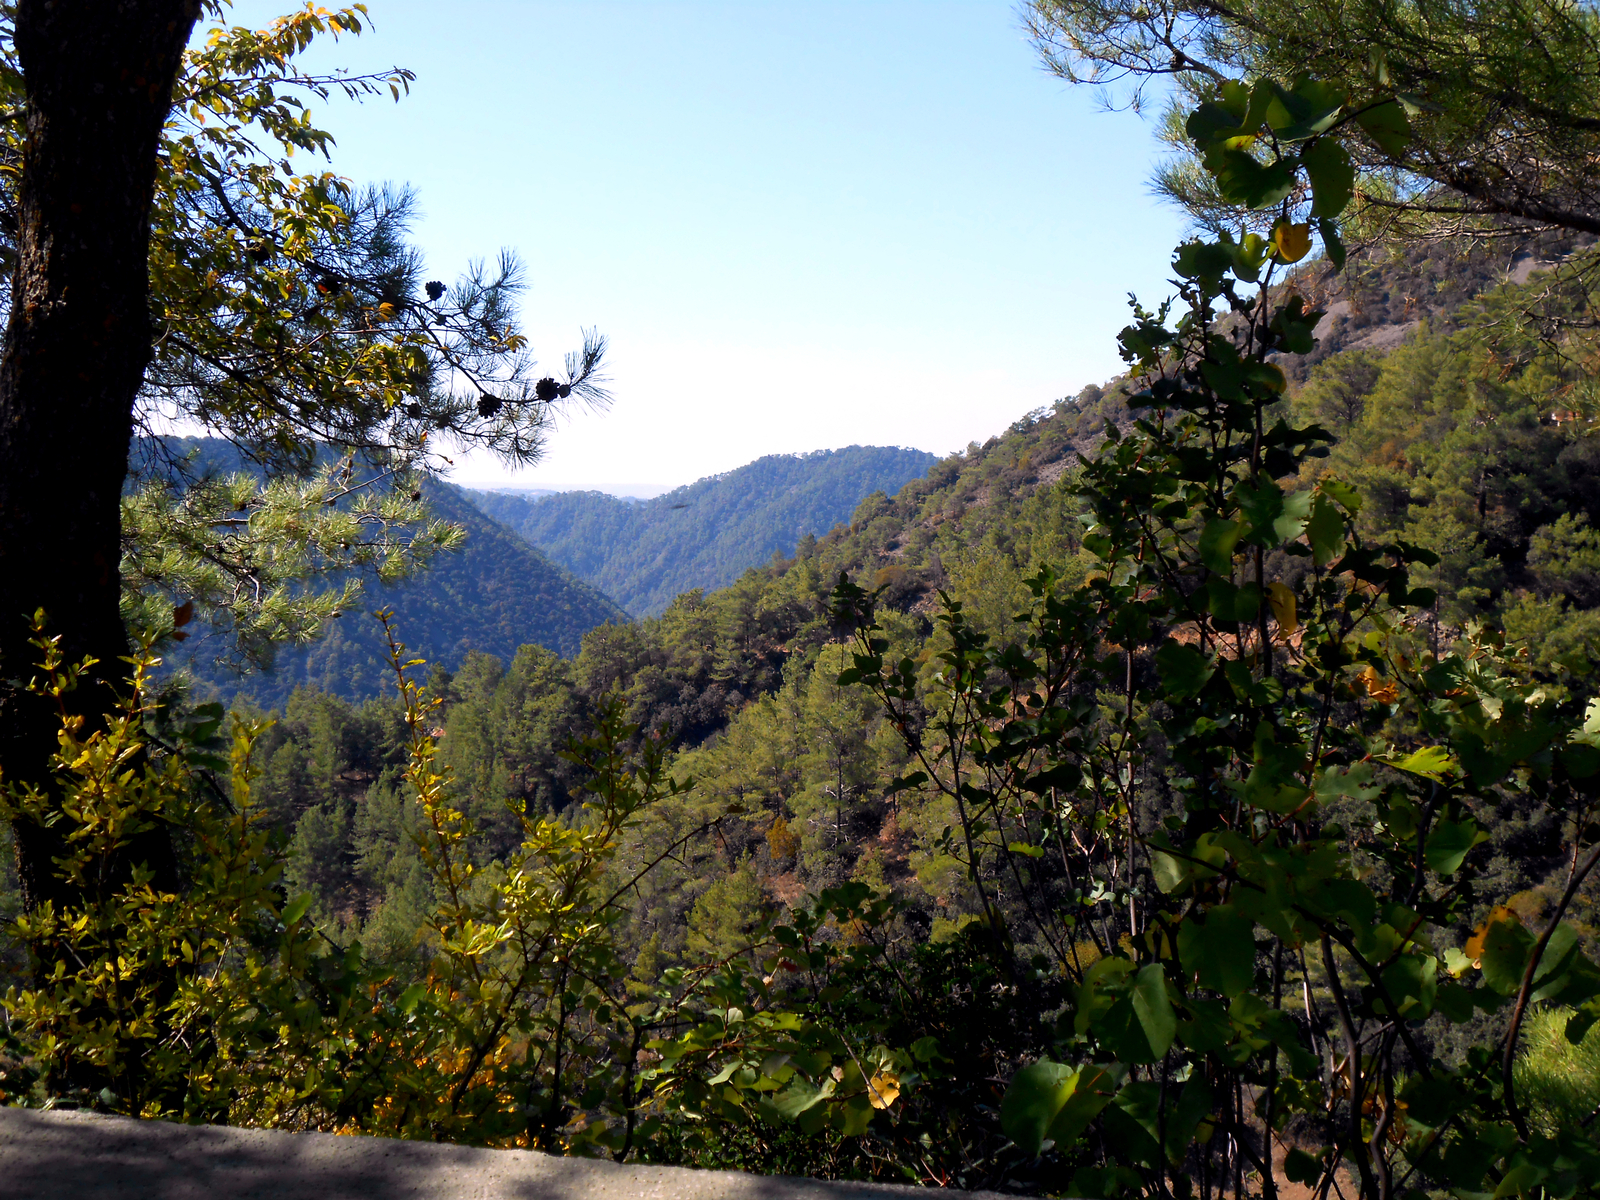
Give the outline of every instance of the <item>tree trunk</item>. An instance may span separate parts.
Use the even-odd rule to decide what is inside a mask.
[[[50,787],[49,763],[58,722],[49,707],[20,688],[39,657],[29,642],[28,618],[41,607],[70,661],[93,655],[100,664],[68,701],[91,724],[106,712],[126,671],[127,640],[119,614],[120,502],[130,443],[134,402],[151,351],[148,263],[150,218],[159,142],[183,52],[199,12],[199,0],[20,0],[15,16],[15,44],[24,79],[27,107],[18,207],[17,263],[0,370],[0,780]],[[22,897],[28,907],[73,899],[51,868],[60,834],[18,823],[16,841]]]

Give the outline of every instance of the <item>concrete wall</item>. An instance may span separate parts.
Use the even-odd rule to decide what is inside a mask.
[[[10,1200],[365,1200],[846,1200],[933,1195],[924,1189],[886,1185],[838,1183],[561,1158],[528,1151],[480,1149],[411,1141],[172,1124],[73,1112],[0,1108],[0,1196]],[[960,1193],[998,1200],[995,1193]]]

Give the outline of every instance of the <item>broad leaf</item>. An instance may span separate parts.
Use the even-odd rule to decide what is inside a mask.
[[[1312,498],[1310,514],[1306,527],[1306,536],[1311,546],[1314,564],[1323,567],[1338,558],[1344,551],[1346,527],[1344,519],[1325,485]]]
[[[1196,648],[1169,638],[1156,655],[1157,670],[1170,696],[1176,700],[1196,695],[1212,677],[1216,669],[1216,656],[1203,654]]]
[[[1440,820],[1429,834],[1424,857],[1428,868],[1441,874],[1452,874],[1459,869],[1467,854],[1473,847],[1490,839],[1489,835],[1480,829],[1470,817],[1460,822]]]
[[[1160,964],[1152,963],[1141,969],[1135,978],[1132,993],[1133,1007],[1146,1037],[1154,1060],[1164,1057],[1171,1045],[1176,1033],[1176,1018],[1167,992],[1164,970]]]
[[[1232,561],[1235,547],[1246,527],[1240,522],[1223,518],[1214,518],[1206,523],[1198,540],[1198,548],[1201,559],[1208,568],[1219,575],[1231,575]]]
[[[1019,1071],[1013,1078],[1002,1102],[1000,1116],[1002,1130],[1028,1155],[1039,1154],[1047,1137],[1060,1144],[1074,1140],[1112,1099],[1121,1075],[1109,1068],[1091,1064],[1079,1070],[1048,1060],[1040,1060]]]
[[[1356,116],[1356,122],[1390,158],[1402,157],[1411,140],[1410,122],[1402,105],[1396,101],[1392,100],[1359,112]]]
[[[1341,214],[1348,205],[1353,193],[1355,172],[1348,154],[1336,140],[1324,138],[1302,151],[1301,159],[1307,171],[1313,193],[1312,216],[1318,218],[1334,218]]]
[[[1440,783],[1448,776],[1459,775],[1460,767],[1443,746],[1430,746],[1418,750],[1399,759],[1390,761],[1389,765],[1398,770],[1427,778]]]

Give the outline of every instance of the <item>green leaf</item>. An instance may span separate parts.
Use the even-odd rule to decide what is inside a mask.
[[[1473,1001],[1473,993],[1460,984],[1449,981],[1441,981],[1438,985],[1434,1002],[1435,1011],[1442,1014],[1452,1023],[1461,1024],[1472,1018],[1477,1009]],[[1458,955],[1459,951],[1452,947],[1451,951]]]
[[[1467,943],[1467,955],[1478,960],[1486,985],[1503,995],[1509,995],[1519,988],[1534,941],[1519,919],[1508,908],[1498,907]]]
[[[1113,1099],[1126,1073],[1120,1067],[1089,1064],[1076,1073],[1070,1094],[1050,1124],[1046,1134],[1059,1146],[1065,1146],[1077,1140],[1090,1123]]]
[[[1029,777],[1023,785],[1025,790],[1035,794],[1043,794],[1053,789],[1071,790],[1077,787],[1082,780],[1082,771],[1075,764],[1062,763]]]
[[[1586,779],[1600,772],[1600,750],[1585,743],[1574,743],[1561,750],[1559,757],[1563,768],[1573,779]]]
[[[857,1096],[836,1107],[830,1123],[841,1134],[846,1137],[858,1137],[867,1131],[875,1112],[866,1096]]]
[[[1217,106],[1231,117],[1235,125],[1243,122],[1250,105],[1252,93],[1250,87],[1241,80],[1224,80],[1219,86],[1218,93]]]
[[[1306,534],[1311,546],[1315,565],[1324,566],[1333,561],[1342,554],[1345,543],[1345,521],[1334,502],[1322,489],[1312,497],[1310,516],[1306,525]]]
[[[1437,782],[1441,782],[1448,776],[1460,774],[1460,767],[1443,746],[1423,747],[1401,759],[1389,761],[1389,765],[1398,770],[1424,777]]]
[[[1155,655],[1158,673],[1172,699],[1183,699],[1198,694],[1215,673],[1217,661],[1215,655],[1204,655],[1196,648],[1169,638]]]
[[[1318,218],[1318,231],[1323,241],[1327,258],[1336,270],[1343,270],[1346,260],[1346,251],[1338,230],[1338,223],[1333,218]]]
[[[1173,267],[1181,277],[1209,282],[1213,287],[1234,264],[1232,244],[1192,241],[1180,245],[1174,254]],[[1158,341],[1143,334],[1143,326],[1126,329],[1119,339],[1126,346],[1130,346],[1130,333],[1137,333],[1139,346],[1152,342],[1151,350],[1171,342],[1171,335],[1162,330],[1166,336]]]
[[[1424,855],[1425,862],[1429,869],[1444,875],[1452,874],[1459,869],[1467,854],[1474,846],[1489,840],[1489,834],[1480,829],[1470,817],[1458,822],[1439,820],[1429,835]]]
[[[1330,497],[1352,517],[1358,515],[1362,506],[1362,499],[1359,490],[1348,484],[1338,480],[1329,478],[1321,481],[1318,486],[1320,492]]]
[[[1531,993],[1531,999],[1536,1002],[1543,1002],[1563,993],[1571,979],[1571,969],[1580,955],[1580,939],[1575,929],[1567,922],[1563,921],[1555,928],[1543,951],[1534,976],[1534,989]]]
[[[1402,1088],[1400,1094],[1407,1106],[1408,1116],[1428,1129],[1437,1129],[1453,1116],[1472,1103],[1472,1094],[1457,1083],[1444,1077],[1426,1078],[1418,1074],[1411,1077]]]
[[[1051,1125],[1073,1094],[1080,1076],[1067,1065],[1042,1059],[1017,1072],[1007,1090],[1002,1102],[1000,1115],[1002,1130],[1028,1156],[1037,1156]]]
[[[1294,123],[1274,130],[1277,141],[1281,143],[1303,142],[1327,132],[1338,120],[1341,114],[1342,105],[1329,109],[1324,109]]]
[[[304,916],[311,906],[314,897],[309,893],[301,893],[287,904],[282,912],[281,918],[284,926],[292,926]]]
[[[1286,1154],[1283,1165],[1284,1173],[1290,1181],[1310,1187],[1320,1180],[1323,1168],[1321,1160],[1296,1147],[1291,1147]]]
[[[1202,985],[1216,989],[1231,999],[1250,987],[1254,981],[1256,952],[1253,922],[1239,913],[1231,904],[1215,905],[1205,912],[1203,924],[1187,918],[1179,929],[1179,953],[1185,970],[1197,976]]]
[[[915,1061],[927,1064],[934,1064],[940,1061],[949,1061],[941,1052],[938,1040],[931,1035],[919,1038],[910,1044],[909,1049]]]
[[[1600,1017],[1600,1006],[1593,999],[1574,1011],[1564,1027],[1564,1035],[1569,1044],[1576,1045],[1582,1042]]]
[[[1260,272],[1272,250],[1272,243],[1257,233],[1248,233],[1237,243],[1224,240],[1222,244],[1230,253],[1232,270],[1236,277],[1245,282],[1257,282]]]
[[[1314,114],[1334,113],[1347,102],[1348,96],[1344,88],[1335,82],[1303,74],[1292,85],[1286,93],[1280,90],[1280,95],[1295,114],[1298,121],[1311,120]]]
[[[1391,100],[1360,112],[1356,116],[1356,122],[1390,158],[1400,158],[1411,141],[1410,122],[1402,105],[1395,100]]]
[[[923,772],[919,770],[894,779],[886,789],[883,795],[887,797],[909,789],[915,788],[928,781],[928,776]]]
[[[1171,1045],[1176,1033],[1176,1018],[1167,992],[1164,970],[1160,964],[1152,963],[1141,969],[1135,977],[1132,992],[1133,1007],[1147,1039],[1154,1061],[1164,1057]]]
[[[1349,156],[1343,146],[1331,138],[1324,138],[1302,151],[1301,159],[1307,171],[1313,193],[1312,216],[1316,218],[1334,218],[1345,210],[1353,194],[1355,172]]]
[[[1254,766],[1244,780],[1230,785],[1250,804],[1274,812],[1291,812],[1308,799],[1309,789],[1299,778],[1309,762],[1309,748],[1305,743],[1293,740],[1281,743],[1277,739],[1279,731],[1266,720],[1257,724],[1253,744]]]
[[[427,994],[429,989],[423,984],[413,984],[404,990],[397,999],[396,1006],[402,1013],[411,1013]]]
[[[1226,850],[1216,843],[1214,834],[1202,834],[1185,854],[1178,854],[1168,839],[1165,831],[1157,830],[1149,838],[1152,870],[1159,888],[1169,894],[1193,879],[1201,880],[1213,878],[1226,861]]]
[[[1221,622],[1247,622],[1253,620],[1260,609],[1262,598],[1261,588],[1253,582],[1237,586],[1221,576],[1213,576],[1207,579],[1205,589],[1209,610]]]
[[[820,1088],[801,1077],[797,1076],[789,1087],[772,1098],[772,1105],[782,1116],[793,1119],[830,1097],[834,1091],[835,1081],[829,1077]]]
[[[1113,1103],[1103,1111],[1101,1119],[1105,1137],[1108,1143],[1116,1145],[1119,1161],[1146,1167],[1155,1167],[1163,1156],[1158,1140],[1163,1105],[1160,1085],[1148,1080],[1129,1081],[1117,1094]]]
[[[1226,136],[1237,132],[1243,112],[1243,105],[1239,105],[1239,111],[1231,111],[1227,105],[1208,101],[1201,104],[1189,114],[1185,124],[1185,132],[1202,152],[1209,149],[1220,140],[1225,140]]]
[[[1274,480],[1263,476],[1255,480],[1241,481],[1234,490],[1234,496],[1250,526],[1249,539],[1254,543],[1269,546],[1293,540],[1303,532],[1310,512],[1312,493],[1304,491],[1285,494]]]
[[[1232,568],[1232,560],[1235,546],[1246,527],[1240,522],[1223,518],[1214,518],[1206,523],[1198,540],[1198,549],[1202,562],[1211,570],[1219,575],[1230,575]]]
[[[1255,209],[1266,208],[1278,204],[1293,190],[1295,179],[1293,160],[1280,160],[1264,165],[1244,150],[1225,149],[1212,151],[1206,155],[1206,164],[1216,179],[1219,191],[1228,202]]]
[[[1213,1107],[1213,1098],[1210,1086],[1202,1071],[1194,1071],[1184,1085],[1177,1103],[1168,1116],[1165,1148],[1169,1161],[1176,1164],[1181,1162],[1201,1121],[1211,1114]]]
[[[1407,953],[1401,955],[1381,971],[1381,979],[1385,988],[1398,1007],[1400,1016],[1408,1020],[1419,1020],[1432,1013],[1437,989],[1438,961],[1430,955]]]
[[[1273,533],[1279,543],[1286,543],[1299,537],[1305,530],[1311,507],[1312,493],[1308,491],[1298,491],[1284,495],[1281,514],[1273,524]]]
[[[1358,762],[1346,767],[1330,766],[1317,776],[1314,787],[1318,799],[1323,802],[1340,797],[1348,797],[1364,801],[1375,800],[1382,788],[1373,782],[1374,768],[1370,763]]]

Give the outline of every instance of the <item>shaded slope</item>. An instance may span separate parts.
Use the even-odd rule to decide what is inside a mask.
[[[553,563],[523,540],[466,502],[459,490],[447,485],[429,485],[429,501],[436,514],[466,528],[466,543],[460,551],[439,555],[419,577],[392,587],[369,586],[360,606],[334,621],[323,638],[307,647],[280,653],[272,672],[240,677],[200,662],[194,670],[198,681],[225,696],[240,692],[266,707],[280,707],[297,685],[308,684],[353,700],[383,694],[393,687],[382,631],[372,612],[386,606],[393,608],[397,629],[413,655],[454,670],[471,649],[509,660],[521,645],[535,643],[569,657],[577,653],[584,633],[609,620],[626,620],[624,612],[606,596]]]

